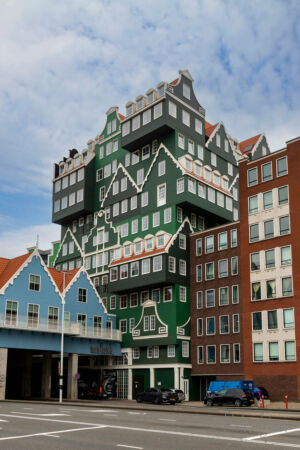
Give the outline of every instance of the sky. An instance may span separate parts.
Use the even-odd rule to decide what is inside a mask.
[[[176,78],[179,69],[188,69],[194,78],[194,89],[200,103],[206,110],[207,121],[214,123],[221,120],[229,134],[240,141],[262,132],[266,134],[271,150],[282,148],[287,140],[299,136],[300,112],[300,0],[43,0],[1,0],[0,15],[0,256],[9,258],[25,253],[27,247],[35,245],[38,234],[40,248],[51,248],[51,242],[60,238],[59,226],[51,223],[51,204],[53,163],[60,161],[69,148],[85,149],[88,140],[101,133],[106,119],[106,111],[112,106],[119,106],[121,113],[125,111],[125,104],[161,81],[169,82]]]

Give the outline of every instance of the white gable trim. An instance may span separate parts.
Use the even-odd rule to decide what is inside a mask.
[[[231,191],[233,187],[239,178],[239,174],[238,172],[234,179],[232,183],[229,188],[229,191]]]
[[[258,147],[262,140],[265,136],[264,134],[261,134],[255,145],[251,151],[251,154],[254,155],[254,154],[258,148]]]
[[[208,146],[208,145],[212,140],[217,132],[220,128],[220,127],[222,124],[225,130],[225,128],[223,124],[222,122],[219,122],[217,126],[215,128],[211,135],[207,141],[205,145]]]
[[[165,249],[165,252],[168,252],[171,245],[173,245],[176,239],[181,231],[187,222],[188,226],[189,225],[191,232],[192,233],[193,233],[193,229],[191,225],[190,221],[188,217],[185,217],[184,221],[182,223],[175,234],[173,236],[168,244]]]
[[[142,306],[143,309],[142,310],[141,316],[139,321],[132,330],[132,331],[140,325],[142,321],[145,314],[145,308],[150,307],[154,307],[155,313],[156,316],[159,322],[160,323],[164,326],[165,326],[167,331],[166,332],[168,335],[168,325],[162,321],[157,311],[157,302],[156,302],[152,300],[147,300]],[[149,337],[147,336],[143,336],[144,339],[146,339]]]
[[[123,170],[124,173],[128,178],[131,183],[136,190],[139,191],[139,189],[137,185],[122,163],[118,163],[120,164],[117,167],[117,169],[110,183],[103,199],[101,203],[101,207],[103,207],[104,202],[106,199],[110,190],[111,190],[112,186],[113,183],[119,171],[119,169]]]
[[[66,231],[63,239],[58,250],[56,257],[53,262],[53,267],[55,266],[56,260],[61,250],[65,240],[68,233],[69,232],[71,236],[71,237],[74,241],[76,246],[80,253],[81,257],[83,257],[83,253],[81,248],[78,243],[78,242],[70,228],[68,227]]]

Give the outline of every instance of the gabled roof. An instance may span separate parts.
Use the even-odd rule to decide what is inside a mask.
[[[120,120],[124,120],[125,118],[125,116],[120,113],[118,113],[119,118]]]
[[[179,78],[176,79],[169,83],[171,85],[176,85],[178,82]]]
[[[215,125],[210,124],[209,122],[205,121],[205,135],[209,137],[211,136],[211,135],[219,124],[220,123],[216,123]]]
[[[52,268],[48,268],[48,270],[60,293],[63,293],[63,290],[66,289],[76,274],[77,274],[80,269],[69,270],[68,272],[64,274],[64,272],[57,271],[57,270]],[[65,276],[65,286],[64,283],[64,277]]]
[[[32,253],[28,253],[12,259],[2,258],[0,258],[0,290],[10,279],[18,270],[31,255],[32,257]]]
[[[250,138],[243,141],[238,144],[238,148],[241,152],[243,154],[247,154],[251,153],[258,142],[262,136],[262,134],[259,134],[255,136]]]

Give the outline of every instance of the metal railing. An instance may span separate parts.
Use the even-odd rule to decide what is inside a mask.
[[[6,316],[0,313],[0,328],[23,330],[54,333],[60,334],[62,330],[61,327],[61,320],[42,318],[38,317],[16,316]],[[99,339],[117,341],[122,341],[122,336],[120,330],[108,328],[92,326],[85,326],[81,323],[76,322],[64,321],[64,334],[95,339]]]

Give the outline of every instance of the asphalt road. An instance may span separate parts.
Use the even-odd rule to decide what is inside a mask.
[[[219,449],[255,449],[276,447],[285,449],[292,448],[300,448],[300,421],[279,420],[224,416],[214,416],[202,414],[186,414],[178,412],[156,411],[140,411],[112,409],[97,407],[89,408],[66,405],[53,405],[14,403],[0,403],[0,449],[61,449],[66,450],[113,449],[117,450],[128,449],[156,449],[204,450]]]

